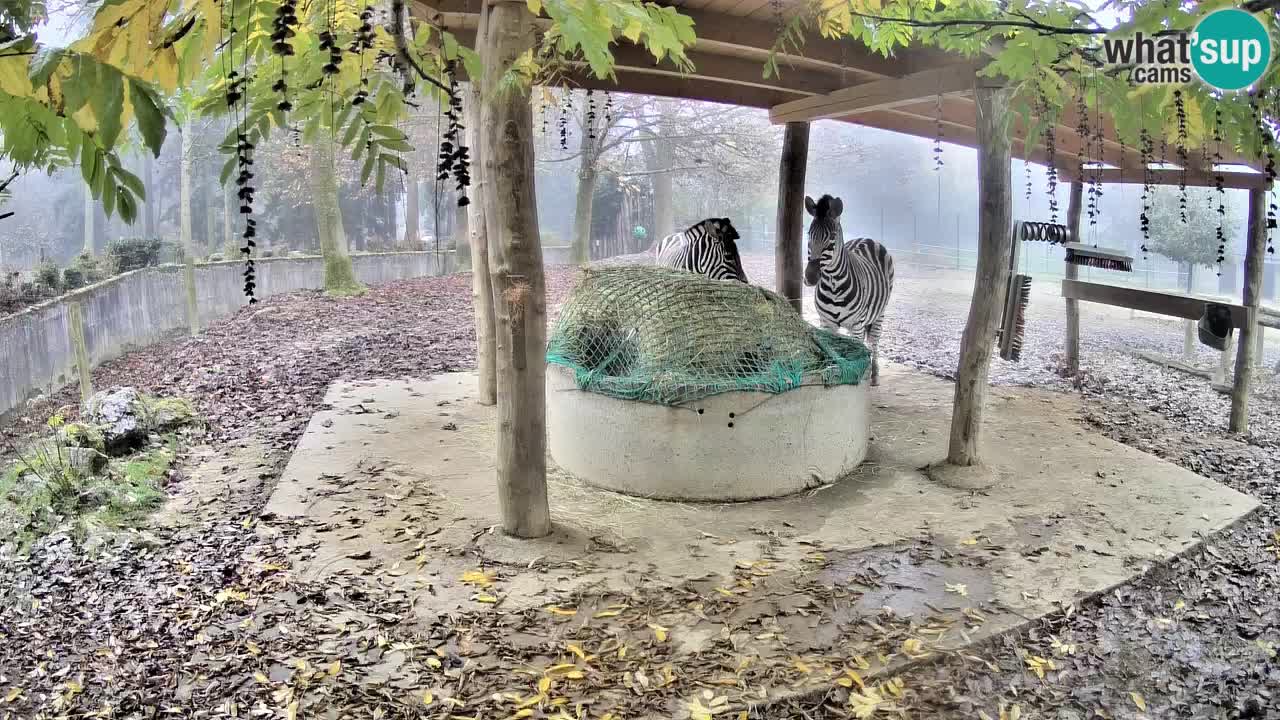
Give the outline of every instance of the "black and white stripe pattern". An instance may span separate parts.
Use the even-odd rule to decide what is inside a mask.
[[[654,250],[657,265],[679,269],[703,275],[713,279],[747,281],[736,243],[739,235],[728,218],[707,218],[680,232],[667,236],[656,243]]]
[[[871,385],[878,385],[878,346],[884,314],[892,289],[894,278],[894,262],[884,245],[868,238],[854,238],[845,243],[839,218],[843,208],[841,199],[825,195],[815,203],[809,196],[805,200],[806,211],[813,217],[808,232],[808,259],[804,278],[806,285],[815,286],[815,306],[820,320],[827,329],[845,328],[851,336],[864,340],[872,353]]]

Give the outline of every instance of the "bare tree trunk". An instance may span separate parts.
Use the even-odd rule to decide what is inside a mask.
[[[1248,429],[1248,411],[1249,395],[1256,349],[1255,334],[1261,329],[1257,323],[1262,290],[1262,273],[1266,255],[1266,225],[1264,216],[1266,200],[1266,191],[1262,189],[1250,189],[1249,195],[1248,234],[1242,299],[1246,312],[1246,321],[1244,327],[1240,329],[1231,402],[1229,429],[1231,433],[1245,433]]]
[[[584,264],[590,260],[594,191],[597,177],[596,158],[596,149],[597,141],[594,137],[593,120],[588,117],[589,107],[584,105],[581,127],[579,168],[577,173],[578,183],[576,194],[572,247],[572,256],[575,263]]]
[[[335,163],[334,138],[326,131],[321,131],[312,143],[310,157],[313,206],[325,269],[325,289],[328,294],[339,295],[350,295],[362,293],[364,289],[356,279],[349,253],[339,204],[338,187]]]
[[[651,242],[659,240],[675,232],[673,197],[673,175],[668,172],[662,172],[653,176],[654,192],[654,225],[653,232],[649,238]],[[673,166],[670,142],[659,136],[655,141],[654,164],[653,170],[669,169]]]
[[[236,244],[234,235],[232,193],[231,184],[222,187],[223,203],[223,248],[222,252],[224,261],[234,259]]]
[[[974,291],[960,350],[949,449],[947,460],[951,465],[968,466],[979,464],[980,435],[994,338],[1006,292],[1004,279],[1008,266],[1011,247],[1011,198],[1010,139],[1008,130],[1010,90],[1003,87],[992,87],[989,80],[979,78],[975,88],[977,120],[979,187],[979,246]]]
[[[198,322],[197,295],[194,266],[195,252],[192,229],[192,213],[191,172],[193,160],[193,139],[194,129],[189,126],[181,128],[180,185],[179,213],[180,219],[180,238],[184,261],[184,280],[186,300],[186,312],[189,331],[194,337],[199,331]]]
[[[572,244],[572,256],[575,263],[584,264],[590,260],[591,236],[591,229],[593,213],[593,198],[597,174],[592,160],[588,159],[588,155],[584,152],[582,156],[578,173],[578,184],[575,203],[574,233]]]
[[[1197,322],[1193,320],[1185,320],[1184,325],[1184,345],[1183,350],[1184,360],[1191,362],[1195,356],[1195,349],[1197,329]],[[1185,290],[1190,295],[1194,286],[1194,265],[1190,263],[1184,263],[1186,270],[1186,275]]]
[[[94,239],[95,235],[94,230],[95,206],[92,191],[87,184],[84,187],[84,214],[83,253],[90,255],[94,255],[95,246]]]
[[[804,250],[802,244],[804,210],[805,184],[810,126],[808,122],[788,122],[785,127],[779,173],[779,181],[775,247],[776,289],[777,293],[788,300],[797,311],[802,313],[802,277],[804,258]]]
[[[145,198],[142,209],[143,223],[143,235],[147,238],[155,238],[157,233],[156,224],[156,204],[152,199],[155,191],[154,178],[154,160],[150,150],[144,148],[142,167]]]
[[[417,163],[410,161],[408,165],[408,171],[405,178],[406,185],[405,204],[405,222],[404,243],[407,249],[418,250],[421,242],[420,237],[419,182]]]
[[[471,82],[466,100],[467,130],[473,163],[474,192],[469,205],[468,229],[470,262],[472,267],[472,298],[476,324],[478,391],[478,402],[483,405],[495,405],[497,401],[496,376],[496,339],[494,298],[492,290],[485,208],[488,196],[492,193],[484,167],[484,133],[480,132],[480,100],[479,83]],[[484,32],[482,16],[481,31],[478,35],[477,50],[482,48]]]
[[[1078,300],[1073,299],[1065,299],[1066,315],[1066,328],[1065,353],[1066,369],[1070,378],[1078,377],[1080,365],[1080,312]],[[1079,242],[1083,194],[1083,183],[1077,180],[1071,183],[1067,213],[1068,236],[1071,242]],[[1078,279],[1078,266],[1071,263],[1065,263],[1065,279],[1072,280]],[[1022,242],[1019,238],[1012,242]]]
[[[551,529],[546,483],[545,374],[546,310],[545,287],[535,194],[532,120],[529,93],[517,90],[497,91],[504,70],[534,44],[534,19],[526,5],[503,1],[489,6],[482,56],[485,68],[481,108],[484,172],[491,186],[484,199],[487,225],[495,240],[489,246],[497,333],[498,393],[497,476],[504,531],[517,537],[534,538],[547,535]]]

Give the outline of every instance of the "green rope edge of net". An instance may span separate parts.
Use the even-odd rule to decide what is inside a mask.
[[[621,399],[673,406],[724,393],[739,391],[751,391],[779,394],[808,385],[859,385],[865,377],[871,362],[870,353],[865,344],[855,338],[840,335],[824,329],[815,328],[810,330],[810,337],[828,363],[822,369],[806,371],[796,363],[786,363],[775,359],[766,373],[759,373],[748,378],[675,385],[659,385],[649,380],[604,375],[602,371],[594,371],[583,367],[561,352],[554,341],[548,348],[546,362],[573,371],[576,386],[581,390]],[[600,368],[608,367],[609,362],[601,362]]]

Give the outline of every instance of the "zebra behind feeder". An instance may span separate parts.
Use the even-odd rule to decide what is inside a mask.
[[[804,274],[804,284],[815,287],[815,304],[818,316],[824,327],[834,331],[844,327],[851,336],[866,343],[871,352],[871,386],[878,386],[878,346],[884,314],[892,289],[894,278],[894,261],[884,245],[868,238],[854,238],[845,243],[839,217],[843,208],[842,200],[824,194],[817,202],[806,195],[805,202],[806,211],[813,217],[808,230],[808,259]]]
[[[657,265],[693,272],[716,280],[737,280],[744,283],[748,282],[736,243],[740,236],[728,218],[707,218],[680,232],[662,238],[655,246],[654,251]]]

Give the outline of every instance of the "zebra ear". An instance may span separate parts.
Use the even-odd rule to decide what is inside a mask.
[[[816,205],[814,200],[811,197],[807,196],[805,198],[805,208],[809,215],[816,216]]]
[[[833,198],[830,205],[829,217],[833,219],[837,218],[841,215],[843,207],[842,199],[838,198]]]

